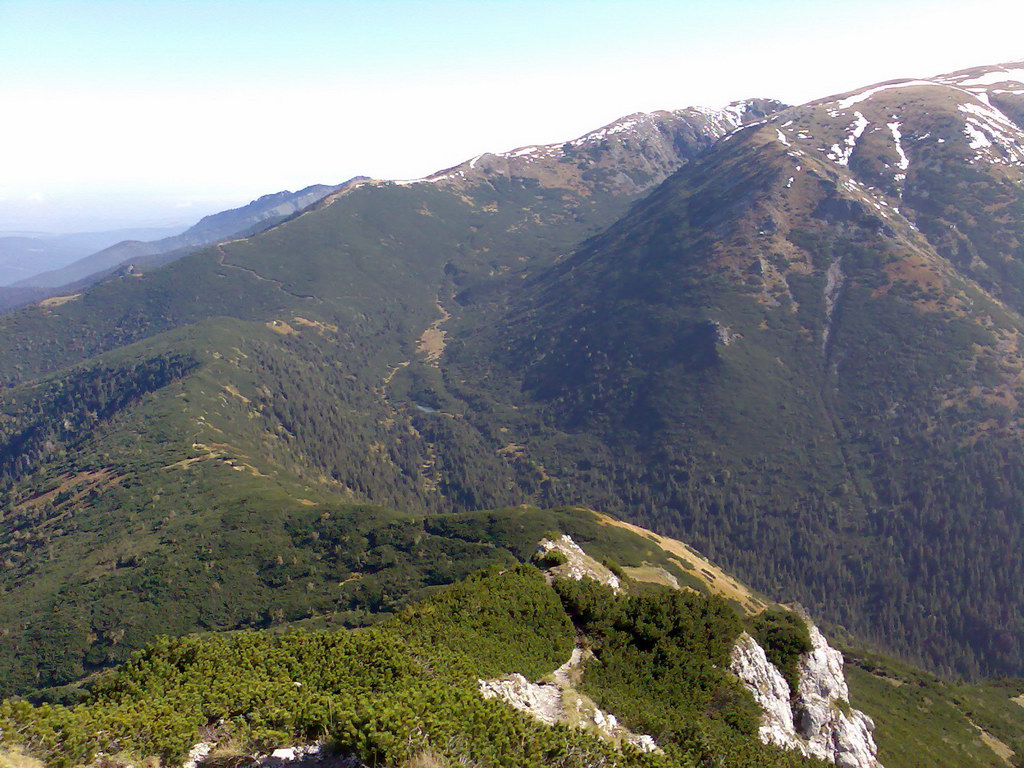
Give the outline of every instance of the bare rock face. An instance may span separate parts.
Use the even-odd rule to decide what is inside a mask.
[[[806,743],[810,754],[831,760],[843,768],[875,768],[877,748],[872,736],[874,724],[870,717],[848,706],[849,693],[843,672],[843,657],[839,651],[830,647],[817,627],[810,623],[809,628],[813,649],[801,657],[799,664],[800,677],[794,708],[797,730]]]
[[[543,539],[538,543],[538,554],[546,554],[552,551],[557,551],[565,557],[566,563],[551,570],[557,575],[577,580],[588,578],[611,587],[617,594],[621,588],[620,579],[605,566],[587,554],[566,534],[555,540]]]
[[[197,768],[202,762],[217,745],[213,742],[207,742],[203,741],[196,744],[190,749],[183,764],[183,768]]]
[[[790,686],[776,667],[769,662],[763,649],[749,634],[743,632],[732,651],[730,668],[753,694],[756,701],[764,713],[758,736],[762,742],[783,747],[792,747],[798,740],[790,700]]]
[[[322,742],[277,748],[267,753],[259,753],[246,756],[232,755],[233,763],[248,768],[365,768],[365,764],[356,756],[349,754],[337,754],[325,748]],[[203,768],[217,746],[214,742],[201,742],[193,746],[182,768]],[[223,758],[215,763],[221,764]],[[133,768],[131,765],[123,768]]]
[[[496,680],[479,680],[479,686],[482,696],[487,699],[498,698],[505,701],[516,709],[527,713],[547,724],[552,725],[565,719],[562,703],[562,689],[555,684],[532,683],[520,674],[513,674],[507,678]]]
[[[763,742],[799,750],[805,755],[831,761],[841,768],[883,768],[876,759],[877,747],[872,736],[874,724],[870,717],[850,707],[848,687],[843,672],[843,655],[831,647],[815,625],[808,623],[813,649],[802,656],[799,663],[800,680],[795,696],[779,671],[767,658],[763,650],[752,637],[744,632],[733,649],[730,668],[751,692],[764,713],[759,735]]]
[[[637,734],[621,725],[615,715],[601,710],[588,698],[576,691],[572,684],[572,680],[584,658],[583,650],[577,647],[568,661],[551,674],[552,682],[531,682],[518,673],[503,679],[478,681],[481,696],[488,699],[497,698],[549,725],[560,723],[571,723],[588,730],[613,743],[627,742],[646,753],[660,750],[652,737],[645,734]]]

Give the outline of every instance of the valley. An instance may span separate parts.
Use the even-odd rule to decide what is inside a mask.
[[[419,180],[353,180],[277,211],[171,257],[113,271],[0,317],[0,695],[10,697],[0,710],[0,736],[57,766],[89,763],[100,752],[181,764],[205,727],[240,740],[248,754],[331,738],[364,765],[476,764],[669,766],[849,764],[1009,766],[1023,754],[1024,599],[1022,430],[1024,298],[1024,88],[1015,65],[995,65],[920,80],[888,82],[792,107],[769,99],[628,116],[573,140],[483,155]],[[560,721],[550,728],[478,696],[477,680],[537,682],[559,668],[581,641],[591,653],[571,694],[586,700],[588,729]],[[530,563],[538,544],[565,535],[628,587],[623,596]],[[834,659],[841,648],[849,676],[818,704],[799,703],[800,657]],[[783,693],[771,698],[728,665],[743,632],[767,646],[751,665]],[[595,726],[595,710],[652,739],[660,751],[634,751]],[[369,654],[388,660],[353,677],[318,677],[317,658],[343,659],[361,670]],[[254,654],[299,671],[291,689],[253,661]],[[457,601],[466,599],[496,623],[463,627]],[[485,742],[463,730],[481,722],[509,739]],[[811,745],[852,741],[849,758]],[[132,696],[150,685],[162,692],[143,705]],[[767,711],[782,718],[765,736]]]

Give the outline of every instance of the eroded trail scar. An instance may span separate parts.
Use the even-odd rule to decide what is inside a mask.
[[[442,329],[443,324],[449,320],[451,316],[441,303],[439,296],[434,302],[440,316],[425,329],[418,340],[417,352],[424,356],[426,362],[436,367],[440,358],[444,351],[446,343],[446,332]]]
[[[441,326],[450,319],[451,315],[443,306],[438,296],[435,300],[435,304],[440,316],[429,325],[421,334],[417,342],[417,353],[423,356],[425,362],[436,367],[439,365],[439,360],[444,351],[446,343],[446,333]],[[386,400],[387,394],[387,388],[398,371],[410,365],[412,360],[403,360],[392,366],[382,381],[381,394]]]
[[[218,256],[217,262],[219,266],[239,270],[259,280],[269,282],[275,285],[279,290],[288,295],[298,299],[315,301],[317,303],[322,303],[322,301],[318,296],[298,294],[288,290],[282,281],[272,278],[266,277],[249,268],[233,264],[226,261],[226,253],[222,245],[217,245],[216,249]]]

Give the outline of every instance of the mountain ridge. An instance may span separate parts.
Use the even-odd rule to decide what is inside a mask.
[[[505,174],[505,167],[537,165],[529,153],[504,159],[486,182],[484,162],[435,183],[363,182],[267,232],[187,257],[161,270],[121,275],[72,300],[17,312],[0,321],[6,344],[0,367],[6,383],[8,494],[19,515],[9,522],[43,545],[48,534],[31,517],[129,508],[154,521],[176,510],[163,467],[185,465],[237,477],[265,475],[330,495],[434,513],[524,501],[591,504],[690,540],[764,589],[785,592],[866,639],[948,671],[972,676],[1020,669],[1014,511],[1021,489],[1014,459],[1017,317],[1012,276],[1000,279],[1004,298],[985,293],[983,278],[1013,264],[992,237],[959,257],[947,227],[1010,232],[1014,220],[985,207],[990,196],[1002,200],[1016,167],[977,158],[968,129],[996,132],[975,114],[927,93],[890,105],[900,89],[887,89],[843,108],[813,104],[788,108],[713,140],[642,198],[619,180],[619,171],[645,184],[649,158],[614,154],[630,129],[593,139],[596,156],[549,153],[558,178]],[[97,381],[110,367],[138,398],[110,403]],[[445,312],[443,348],[427,356],[416,343],[437,321]],[[99,545],[72,517],[66,553]],[[898,207],[873,179],[881,173],[906,202]],[[955,208],[938,177],[962,183]],[[162,385],[160,375],[186,362],[199,364]],[[81,425],[106,408],[113,413],[95,431]],[[1000,563],[990,572],[971,566],[983,553]],[[113,475],[128,477],[115,492],[104,485]],[[117,467],[98,483],[89,479],[101,467]],[[202,493],[221,494],[213,473]],[[931,126],[936,145],[920,143]]]
[[[499,388],[496,402],[529,403],[570,434],[601,434],[606,442],[656,445],[642,461],[660,469],[679,461],[681,478],[636,479],[649,487],[682,485],[699,498],[719,494],[692,478],[738,477],[732,458],[753,463],[742,495],[769,484],[763,462],[775,456],[776,475],[785,482],[792,466],[820,467],[822,488],[802,504],[829,509],[839,500],[849,511],[827,513],[893,534],[883,514],[866,512],[883,504],[905,505],[910,487],[882,500],[865,471],[895,480],[872,456],[885,455],[898,467],[896,440],[920,453],[923,467],[947,460],[962,463],[959,431],[993,455],[970,468],[979,486],[1003,487],[984,464],[994,462],[1015,478],[1014,442],[1020,423],[1011,414],[1019,385],[1018,335],[1021,327],[1018,313],[984,291],[977,263],[1006,264],[1007,256],[993,253],[957,262],[942,235],[957,210],[937,202],[936,173],[909,142],[905,169],[889,114],[877,115],[898,92],[889,88],[830,116],[841,96],[782,111],[763,123],[741,128],[673,176],[618,223],[525,287],[508,312],[472,331],[475,350],[458,354],[497,361],[510,386]],[[973,113],[948,104],[927,114],[928,122],[947,121],[939,145],[944,175],[973,174],[971,183],[1003,195],[1005,174],[1017,175],[1017,167],[985,161],[993,181],[968,168],[980,162],[970,145]],[[1004,599],[1018,612],[1019,594],[1012,579],[991,594],[993,645],[1009,642]],[[907,171],[903,206],[895,205],[864,174],[887,165],[890,183]],[[999,495],[987,507],[1000,537],[1015,541],[1011,499]],[[969,196],[960,210],[974,217],[973,230],[999,223]],[[781,484],[738,505],[772,505],[794,494]],[[695,462],[693,437],[704,422],[717,434]],[[966,533],[972,503],[957,500],[958,538]],[[1014,234],[976,239],[1013,253]],[[1000,567],[1015,573],[1014,548],[991,544],[1003,554]],[[699,545],[717,551],[707,538],[723,520],[710,516]],[[644,505],[679,507],[678,496],[658,495]],[[677,525],[670,515],[653,510],[647,524]],[[880,349],[903,360],[904,370],[889,370]],[[888,306],[858,320],[859,308],[880,302]],[[925,448],[920,436],[930,433],[949,442]],[[469,370],[452,357],[453,378],[466,379]],[[747,528],[757,524],[752,510],[732,523]],[[976,633],[978,617],[970,616],[958,633]],[[880,408],[879,372],[891,380]],[[864,438],[878,430],[889,433],[878,444]],[[627,505],[605,499],[606,507],[621,513]],[[937,402],[928,388],[935,384],[946,392]],[[933,482],[924,471],[910,486]],[[910,419],[895,435],[888,424]],[[579,473],[570,469],[566,483],[578,482]],[[869,148],[886,153],[869,162]],[[772,416],[772,402],[789,410]],[[821,541],[843,533],[819,531]],[[946,571],[941,557],[930,568]]]
[[[758,119],[783,107],[783,103],[770,99],[757,98],[733,102],[723,108],[687,107],[682,109],[632,113],[571,140],[541,145],[524,145],[502,153],[484,153],[449,168],[441,170],[420,179],[393,181],[402,184],[450,180],[455,183],[479,178],[481,174],[528,175],[538,172],[530,165],[577,159],[578,153],[607,146],[612,137],[626,149],[640,149],[641,175],[639,182],[624,175],[615,180],[638,191],[664,178],[664,170],[678,168],[679,158],[687,160],[721,136],[754,119]],[[539,178],[553,173],[548,167],[539,171]],[[608,160],[614,162],[622,157],[613,153]]]
[[[338,185],[311,185],[294,193],[285,191],[264,195],[243,206],[207,215],[180,234],[153,241],[126,240],[87,256],[61,268],[41,273],[14,283],[12,287],[23,288],[78,289],[99,281],[111,271],[133,262],[139,265],[157,266],[194,250],[231,236],[249,234],[277,223],[339,189],[365,177],[357,177]]]
[[[975,717],[1004,737],[1015,716],[1010,698],[1021,685],[975,691],[955,689],[871,662],[843,660],[805,615],[761,600],[736,615],[724,610],[744,587],[685,545],[585,509],[542,510],[522,507],[436,518],[422,530],[461,541],[494,540],[515,556],[410,604],[380,627],[360,632],[323,631],[326,616],[284,635],[250,631],[157,641],[121,668],[42,698],[79,701],[74,711],[50,704],[35,708],[10,700],[0,704],[0,742],[23,747],[55,766],[101,758],[114,765],[136,763],[147,754],[159,753],[165,765],[215,765],[227,758],[261,768],[306,758],[348,760],[351,765],[373,764],[372,744],[398,765],[396,742],[378,741],[379,734],[354,742],[338,724],[347,722],[343,706],[326,726],[303,725],[317,704],[294,700],[325,685],[322,672],[342,662],[347,669],[376,666],[428,659],[427,673],[443,677],[448,695],[426,700],[443,715],[419,726],[434,735],[456,726],[464,736],[456,742],[432,740],[436,753],[480,748],[494,737],[496,723],[474,726],[444,704],[456,691],[474,701],[497,698],[547,729],[591,736],[622,751],[606,753],[614,764],[630,766],[637,755],[650,754],[656,766],[687,765],[728,755],[734,765],[836,765],[905,768],[937,748],[963,766],[995,766],[997,739],[986,730],[979,738]],[[691,656],[724,654],[729,670],[682,672],[751,702],[720,700],[699,714],[686,708],[685,696],[637,710],[636,689],[648,696],[665,684],[629,677],[629,664],[673,666],[663,655],[678,643]],[[896,740],[884,731],[876,748],[871,719],[853,707],[863,695],[874,709],[874,685],[891,689],[896,682],[931,698],[928,706],[902,704],[898,715],[919,727],[941,707],[943,744],[928,743],[933,728]],[[398,743],[418,744],[405,731],[409,719],[386,707],[374,720],[379,730],[401,734]],[[332,685],[331,699],[339,703],[361,690],[369,713],[380,707],[350,674]],[[227,690],[235,700],[231,724],[216,719]],[[656,653],[645,645],[659,632],[678,633]],[[572,530],[586,550],[566,534],[533,542],[543,529]],[[448,676],[472,659],[465,690]],[[677,722],[675,730],[656,727],[665,706]],[[629,612],[659,621],[630,630]],[[159,703],[169,696],[183,717],[170,718]],[[1001,698],[1009,720],[1002,721],[987,709]],[[896,719],[890,710],[874,710],[882,725]],[[416,639],[411,648],[379,640]],[[611,626],[606,618],[625,607],[628,611]],[[134,729],[136,717],[149,718],[147,728]],[[317,674],[301,661],[313,653]],[[701,634],[704,643],[690,644],[688,634]],[[548,674],[572,650],[570,661]],[[791,699],[788,679],[800,689]],[[826,762],[803,761],[801,752]],[[537,566],[512,565],[532,558]],[[571,754],[560,764],[576,766]]]
[[[476,158],[418,181],[359,181],[256,235],[218,243],[158,269],[126,269],[94,287],[0,317],[0,589],[0,689],[74,702],[81,678],[167,647],[149,645],[158,634],[216,633],[217,641],[168,641],[187,651],[262,640],[249,629],[360,627],[420,610],[409,605],[482,568],[519,569],[538,543],[569,534],[600,567],[641,582],[638,613],[619,614],[585,588],[562,591],[578,628],[610,662],[634,666],[638,680],[659,680],[631,650],[655,626],[668,626],[692,609],[730,632],[756,613],[798,646],[772,601],[798,601],[852,651],[849,686],[876,722],[882,761],[900,768],[956,755],[967,766],[999,765],[972,722],[1016,754],[1014,683],[957,685],[900,663],[910,659],[952,678],[1019,674],[1024,665],[1021,541],[1024,477],[1020,461],[1024,271],[1019,265],[1021,127],[1009,117],[1024,89],[1006,88],[1007,67],[967,69],[955,82],[872,86],[792,108],[771,103],[752,123],[732,129],[703,113],[630,117],[571,142]],[[594,706],[630,720],[631,732],[689,740],[694,732],[643,719],[671,696],[628,697],[635,687],[607,677]],[[728,679],[704,712],[749,736],[759,717]],[[673,619],[641,592],[674,581],[701,594],[724,592],[724,604],[673,596]],[[715,730],[691,763],[721,758],[727,743],[746,759],[761,747]],[[429,637],[458,641],[452,620],[429,625]],[[775,670],[793,691],[794,658],[782,653]],[[414,697],[409,709],[373,721],[395,723],[424,715]],[[561,646],[530,678],[563,664],[571,648]],[[576,506],[582,502],[627,521],[613,526]],[[669,658],[698,635],[686,630],[663,648]],[[727,663],[717,656],[697,664],[716,680]],[[287,679],[270,699],[293,702],[296,681]],[[4,716],[35,717],[15,701]],[[189,747],[178,731],[168,755]]]

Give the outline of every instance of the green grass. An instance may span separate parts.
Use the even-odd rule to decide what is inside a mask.
[[[874,736],[879,748],[878,759],[888,768],[920,768],[925,765],[940,768],[1004,768],[1007,764],[985,743],[976,725],[1005,742],[1016,751],[1017,762],[1024,754],[1020,738],[1021,728],[1024,724],[1024,710],[1009,699],[1024,690],[1024,681],[993,682],[966,686],[949,683],[913,667],[873,654],[857,654],[857,661],[847,663],[845,669],[853,706],[865,712],[874,719],[876,726]]]

